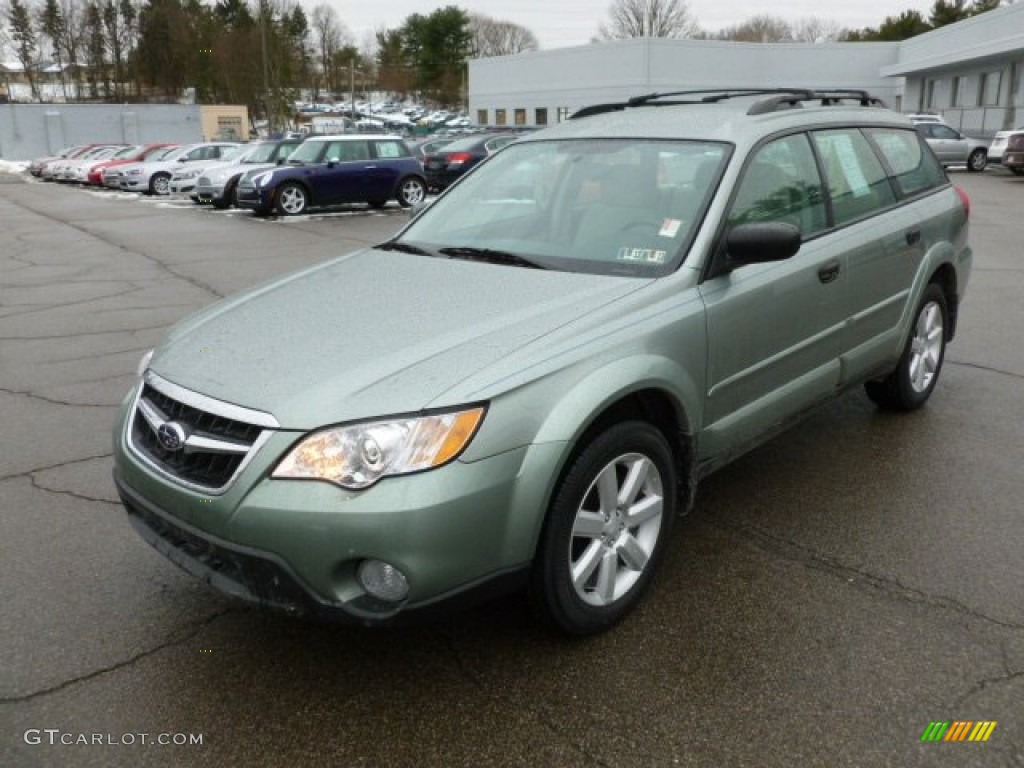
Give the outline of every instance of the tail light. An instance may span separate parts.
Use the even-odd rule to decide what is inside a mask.
[[[462,152],[460,153],[455,153],[448,155],[448,165],[459,165],[469,161],[473,158],[470,153]]]
[[[969,197],[960,185],[953,185],[960,199],[968,219],[971,211],[971,205]]]

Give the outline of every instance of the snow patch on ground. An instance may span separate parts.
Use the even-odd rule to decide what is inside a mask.
[[[5,173],[20,173],[25,172],[29,164],[29,161],[7,161],[0,158],[0,172]]]

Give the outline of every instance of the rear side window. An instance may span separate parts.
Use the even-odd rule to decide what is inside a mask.
[[[800,134],[776,140],[766,144],[757,151],[746,171],[728,218],[729,225],[733,226],[753,222],[785,222],[798,226],[804,239],[826,228],[826,214],[823,202],[822,186],[813,154],[806,135]]]
[[[821,158],[832,203],[835,222],[837,226],[868,216],[895,203],[895,194],[880,161],[864,136],[859,130],[853,128],[815,132],[813,136],[817,150]]]
[[[890,170],[897,185],[900,195],[904,197],[911,196],[944,185],[947,180],[940,164],[915,131],[892,129],[871,129],[866,132],[878,148]]]

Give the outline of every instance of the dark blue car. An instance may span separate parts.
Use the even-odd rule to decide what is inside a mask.
[[[403,140],[393,135],[355,135],[311,137],[296,149],[284,166],[244,176],[237,187],[237,205],[263,215],[275,211],[282,215],[296,215],[306,212],[309,208],[362,202],[381,208],[394,198],[404,208],[420,202],[425,198],[427,188],[420,162],[412,155]]]

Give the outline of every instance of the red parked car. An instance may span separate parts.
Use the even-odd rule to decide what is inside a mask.
[[[102,186],[104,170],[111,167],[143,161],[172,145],[168,143],[148,143],[137,146],[136,151],[126,156],[122,156],[93,166],[87,177],[90,185]]]

